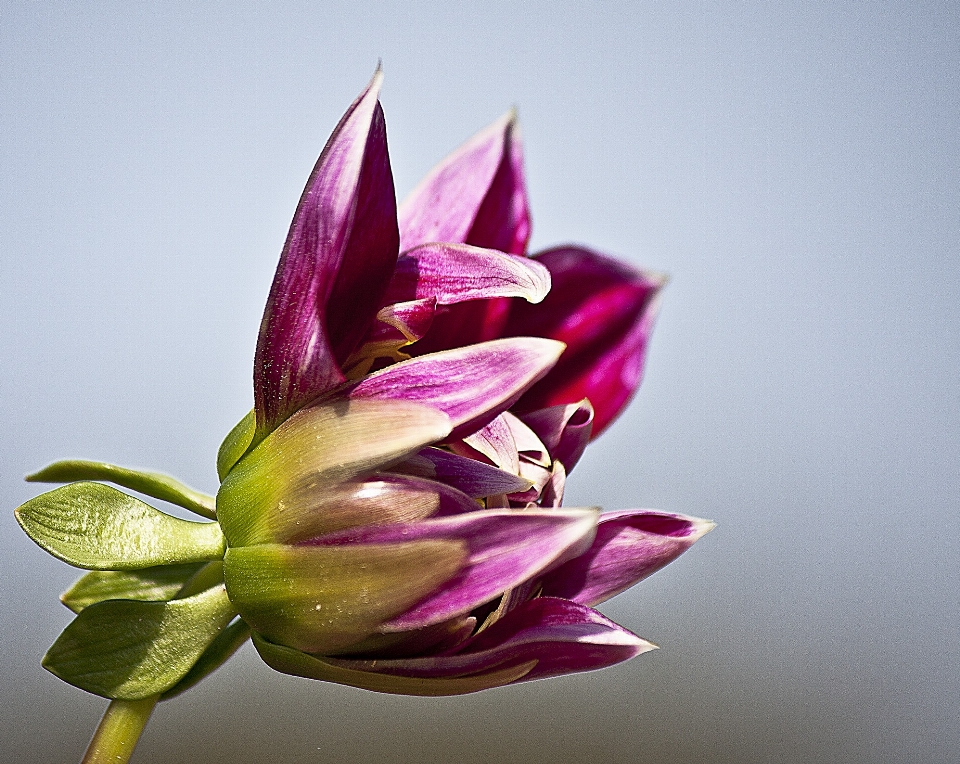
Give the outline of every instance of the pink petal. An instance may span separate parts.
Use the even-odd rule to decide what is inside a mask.
[[[281,257],[262,321],[254,365],[254,386],[258,441],[291,414],[328,389],[344,381],[340,366],[366,331],[380,304],[399,252],[394,190],[387,149],[383,114],[377,99],[382,76],[379,69],[367,88],[349,108],[328,141],[310,177],[295,214]]]
[[[398,260],[386,297],[387,303],[435,297],[437,303],[446,305],[483,298],[504,297],[520,297],[532,303],[540,303],[550,290],[550,274],[546,267],[531,259],[464,244],[428,243],[406,251]]]
[[[686,516],[647,510],[625,510],[601,515],[595,540],[587,552],[555,569],[542,579],[543,595],[564,598],[590,606],[598,604],[625,590],[662,568],[692,546],[697,540],[714,527],[712,522]]]
[[[435,479],[451,486],[473,498],[484,498],[490,496],[516,493],[528,490],[531,485],[529,481],[500,469],[476,460],[431,447],[420,451],[416,456],[399,465],[393,466],[392,471]]]
[[[523,681],[607,667],[654,649],[653,645],[586,606],[560,599],[541,597],[529,601],[512,610],[490,627],[446,654],[404,659],[351,660],[327,658],[328,662],[340,668],[414,678],[430,679],[474,677],[536,661],[536,665],[518,681]]]
[[[514,302],[504,336],[541,336],[562,340],[568,349],[553,371],[524,397],[517,408],[531,410],[589,399],[596,411],[592,437],[599,435],[619,413],[633,395],[641,380],[646,349],[659,305],[658,294],[666,282],[663,276],[639,270],[610,258],[580,247],[564,247],[541,253],[535,257],[551,271],[553,287],[547,298],[538,307]]]
[[[426,403],[448,414],[454,429],[449,439],[455,440],[476,431],[509,407],[554,365],[564,348],[561,343],[540,338],[520,337],[473,345],[411,359],[374,373],[360,381],[349,393],[350,398],[398,399]]]
[[[516,474],[520,474],[519,454],[512,430],[505,420],[506,411],[481,429],[463,439],[463,443],[489,459],[492,464],[503,470]]]
[[[462,615],[565,559],[575,556],[591,546],[597,514],[594,510],[538,510],[532,511],[483,510],[455,516],[382,526],[365,526],[323,535],[300,545],[348,547],[371,545],[375,547],[426,541],[445,541],[466,543],[468,551],[467,561],[456,576],[408,610],[382,625],[381,632],[397,632],[418,629]]]
[[[522,167],[522,151],[514,112],[510,112],[474,136],[435,167],[402,204],[399,210],[401,252],[428,242],[466,243],[500,250],[513,254],[522,254],[525,250],[530,227]]]

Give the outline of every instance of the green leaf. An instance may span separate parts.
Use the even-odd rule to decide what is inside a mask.
[[[73,483],[41,495],[20,506],[15,512],[16,518],[26,533],[47,552],[72,565],[93,570],[122,570],[139,569],[162,565],[217,560],[225,553],[225,541],[217,523],[198,523],[175,518],[113,488],[97,483]]]
[[[62,603],[76,613],[97,602],[116,599],[147,601],[166,601],[175,597],[187,581],[203,567],[204,562],[162,566],[129,571],[93,571],[83,576],[61,596]]]
[[[228,660],[250,637],[250,627],[241,619],[237,619],[219,634],[184,677],[173,687],[164,693],[162,699],[169,699],[184,692],[194,686]]]
[[[209,519],[215,519],[215,501],[213,497],[195,490],[168,476],[158,473],[128,469],[106,463],[82,460],[64,460],[52,464],[24,478],[29,482],[68,483],[67,482],[100,480],[113,483],[149,496],[175,504]]]
[[[217,467],[218,477],[222,481],[234,466],[246,452],[253,441],[256,426],[255,413],[252,409],[228,434],[219,448],[217,458]]]
[[[43,666],[65,681],[81,689],[111,699],[136,700],[167,691],[184,678],[215,639],[236,615],[223,587],[217,586],[192,597],[164,602],[141,602],[126,600],[111,600],[93,604],[83,610],[58,638],[43,659]]]

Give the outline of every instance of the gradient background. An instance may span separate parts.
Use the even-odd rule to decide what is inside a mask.
[[[0,350],[2,673],[0,736],[8,760],[78,760],[105,704],[42,672],[37,661],[69,618],[55,600],[76,572],[40,552],[16,527],[11,509],[39,491],[20,477],[57,458],[84,457],[163,470],[209,492],[216,488],[214,457],[221,438],[251,404],[251,364],[260,315],[295,202],[328,134],[382,57],[386,75],[383,97],[398,192],[402,197],[442,155],[512,106],[520,109],[534,222],[533,249],[577,240],[671,274],[642,389],[629,412],[595,445],[573,475],[567,503],[655,507],[713,518],[720,526],[671,567],[607,605],[604,612],[664,648],[610,670],[447,700],[395,698],[274,674],[248,648],[201,687],[158,709],[136,755],[137,762],[747,762],[952,762],[960,749],[960,543],[957,536],[960,440],[960,96],[960,7],[954,2],[445,3],[424,1],[375,3],[5,2],[0,3]]]

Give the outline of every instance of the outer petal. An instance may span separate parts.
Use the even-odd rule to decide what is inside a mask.
[[[380,627],[381,632],[398,632],[420,629],[464,614],[564,559],[576,556],[591,545],[597,511],[580,509],[529,511],[494,510],[472,512],[458,516],[392,525],[360,527],[325,535],[302,544],[315,549],[341,549],[390,547],[406,544],[466,545],[468,556],[457,574],[411,608],[397,615]]]
[[[443,439],[450,431],[449,419],[435,408],[402,400],[333,400],[303,409],[287,420],[234,466],[222,483],[217,495],[217,516],[230,545],[235,546],[271,542],[284,532],[283,510],[288,507],[293,511],[309,505],[314,496],[338,483],[365,475],[404,460],[425,446]]]
[[[636,390],[642,377],[645,353],[659,304],[658,294],[666,282],[663,276],[638,270],[610,258],[580,247],[565,247],[543,252],[535,257],[551,271],[553,286],[547,298],[538,307],[514,303],[504,334],[508,336],[542,336],[561,340],[567,344],[567,351],[551,373],[524,396],[517,408],[531,410],[589,399],[595,410],[593,437],[601,433],[619,413]]]
[[[435,167],[402,204],[399,211],[401,251],[429,242],[465,243],[497,249],[513,254],[523,254],[529,237],[530,225],[522,167],[522,153],[515,113],[511,111],[474,136]]]
[[[419,357],[388,367],[365,378],[349,391],[349,398],[396,399],[426,403],[447,414],[454,428],[450,438],[456,439],[475,431],[508,408],[555,364],[564,348],[562,344],[551,340],[518,337],[504,340],[493,341]]]
[[[379,305],[399,252],[394,189],[387,151],[383,114],[377,99],[382,76],[379,69],[368,87],[349,108],[326,145],[310,177],[295,214],[281,257],[262,321],[254,364],[254,389],[258,441],[292,413],[344,379],[339,365],[365,333]]]
[[[653,649],[653,645],[587,607],[560,599],[542,597],[525,602],[492,625],[447,654],[396,660],[366,660],[324,659],[332,665],[345,670],[390,675],[412,679],[445,679],[453,681],[482,676],[535,662],[534,666],[515,681],[523,681],[607,667]]]
[[[593,545],[585,554],[562,565],[551,572],[542,581],[543,595],[566,598],[590,606],[603,602],[652,574],[676,558],[715,526],[712,522],[681,515],[645,510],[628,510],[601,515]]]

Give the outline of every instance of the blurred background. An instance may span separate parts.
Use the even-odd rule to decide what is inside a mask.
[[[77,573],[38,550],[15,525],[12,509],[43,489],[20,478],[57,458],[82,457],[162,470],[213,493],[216,446],[252,403],[251,366],[261,312],[296,200],[331,129],[382,59],[386,77],[382,95],[398,192],[401,198],[438,159],[513,105],[519,107],[534,225],[532,250],[574,240],[671,274],[641,391],[626,414],[595,444],[570,478],[567,503],[654,507],[712,518],[719,527],[669,568],[604,606],[605,613],[663,648],[609,670],[450,699],[395,698],[283,676],[266,669],[250,647],[198,688],[158,708],[135,756],[136,762],[737,762],[950,762],[960,747],[960,543],[956,534],[960,485],[960,6],[950,2],[433,2],[4,2],[0,3],[0,404],[1,736],[9,760],[78,761],[105,705],[42,671],[38,661],[70,616],[55,600]]]

